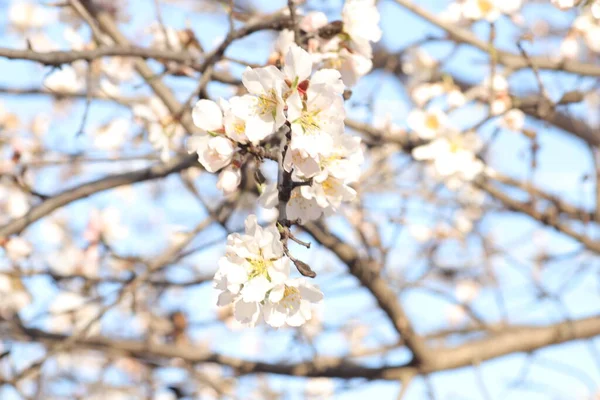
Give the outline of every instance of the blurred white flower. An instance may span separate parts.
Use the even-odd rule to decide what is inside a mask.
[[[324,400],[332,398],[335,393],[335,385],[332,379],[328,378],[320,377],[322,378],[311,378],[306,381],[304,392],[306,398],[310,400]]]
[[[448,127],[448,118],[442,110],[435,108],[428,110],[415,109],[410,112],[407,118],[407,123],[410,129],[416,132],[419,137],[423,139],[432,139],[444,132]]]
[[[63,333],[67,333],[72,330],[79,332],[85,332],[86,335],[95,336],[100,330],[100,325],[99,321],[95,321],[99,315],[100,307],[97,303],[92,302],[77,293],[71,292],[60,292],[49,305],[48,309],[50,316],[49,323],[51,331]]]
[[[523,129],[525,120],[525,114],[519,109],[511,109],[503,115],[500,121],[500,126],[513,131],[519,131]]]
[[[44,81],[44,85],[48,90],[56,92],[76,93],[82,90],[84,86],[84,82],[73,67],[68,65],[66,65],[48,75]]]
[[[463,6],[463,12],[466,18],[474,20],[486,20],[492,22],[496,20],[500,15],[501,11],[496,0],[466,0]]]
[[[54,21],[55,15],[48,9],[40,5],[29,2],[25,0],[17,0],[12,2],[8,14],[8,19],[12,28],[18,31],[23,31],[39,29],[43,28]]]
[[[468,303],[472,301],[472,300],[476,298],[480,290],[480,285],[476,282],[472,280],[461,280],[456,284],[455,291],[456,298],[462,303]]]
[[[7,256],[13,261],[20,261],[28,257],[31,253],[33,249],[31,244],[25,239],[21,237],[11,237],[8,241],[4,246]]]
[[[31,302],[31,296],[26,290],[20,278],[16,277],[12,277],[4,274],[0,274],[0,295],[2,299],[0,303],[0,315],[4,318],[8,319],[25,307]]]
[[[131,127],[131,121],[126,118],[120,117],[113,119],[106,124],[101,126],[93,132],[93,136],[94,146],[103,150],[115,150],[120,148],[126,140]]]
[[[443,177],[448,177],[455,175],[467,180],[472,180],[476,176],[483,171],[483,163],[475,157],[475,153],[481,148],[481,141],[475,133],[471,132],[463,134],[456,132],[440,137],[427,144],[415,148],[412,152],[413,157],[417,160],[432,160],[435,171]]]
[[[221,171],[216,186],[220,190],[225,194],[231,194],[235,192],[238,188],[241,182],[242,177],[240,168],[230,165]]]

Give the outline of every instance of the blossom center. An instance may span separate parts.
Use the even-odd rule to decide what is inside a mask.
[[[268,273],[268,269],[273,263],[262,258],[257,259],[246,259],[251,266],[249,273],[249,280],[260,276],[263,276],[269,279]]]
[[[333,163],[342,159],[342,156],[338,155],[339,154],[335,154],[333,155],[329,155],[331,156],[321,158],[320,165],[323,168]]]
[[[260,115],[270,114],[274,116],[276,114],[276,110],[278,102],[275,90],[271,88],[271,90],[262,95],[258,96],[258,101],[256,105],[256,112]]]
[[[233,129],[236,134],[240,135],[244,134],[245,130],[245,123],[242,119],[242,121],[239,121],[233,124]]]
[[[451,153],[456,153],[463,149],[463,144],[461,139],[459,138],[455,138],[457,139],[450,140],[449,143],[449,149]]]
[[[491,1],[489,0],[478,0],[477,3],[479,9],[481,10],[482,14],[486,14],[492,11],[493,7],[493,5]]]
[[[440,127],[440,123],[438,118],[434,115],[427,115],[425,119],[425,126],[429,129],[434,130],[438,130]]]
[[[326,180],[321,183],[322,187],[325,194],[325,195],[330,196],[334,195],[336,191],[335,188],[334,184],[331,179],[332,178],[327,178]]]
[[[299,122],[305,133],[310,135],[318,133],[321,129],[317,115],[318,115],[318,111],[314,112],[307,112],[302,115]]]
[[[281,303],[286,309],[293,310],[300,304],[301,296],[298,288],[290,286],[285,285],[284,290],[284,294]]]

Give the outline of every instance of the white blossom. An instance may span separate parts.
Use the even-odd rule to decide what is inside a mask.
[[[263,207],[267,209],[271,209],[277,207],[278,203],[278,196],[279,192],[278,191],[276,182],[272,182],[267,184],[263,184],[261,189],[261,193],[258,199],[259,204]]]
[[[187,146],[189,154],[195,152],[198,154],[198,160],[207,171],[211,172],[215,172],[228,165],[232,160],[235,150],[231,141],[227,138],[223,136],[217,136],[213,137],[209,135],[194,135],[188,139]]]
[[[282,93],[286,85],[283,73],[274,66],[269,66],[262,68],[257,68],[253,69],[248,67],[242,76],[242,81],[248,92],[254,96],[243,96],[247,108],[249,112],[246,118],[246,128],[247,132],[252,132],[265,137],[273,133],[283,125],[285,121],[284,108],[284,102],[282,97]]]
[[[496,0],[466,0],[463,6],[463,10],[465,17],[471,19],[476,20],[480,20],[484,19],[490,22],[496,21],[502,12],[496,3]]]
[[[314,85],[310,84],[306,93],[306,98],[304,102],[299,92],[295,92],[287,99],[288,111],[288,117],[291,123],[292,137],[290,147],[294,150],[300,150],[303,154],[315,158],[320,154],[329,154],[333,143],[332,135],[337,135],[343,132],[345,115],[342,98],[326,85]]]
[[[231,165],[220,172],[216,187],[222,191],[226,194],[231,194],[235,192],[238,188],[241,182],[241,172],[240,168]]]
[[[0,304],[0,315],[5,318],[9,318],[11,317],[25,307],[31,302],[31,296],[25,288],[19,277],[12,277],[4,274],[0,274],[0,296],[2,296],[2,301]]]
[[[448,118],[444,112],[437,108],[433,108],[429,110],[414,109],[410,112],[407,118],[407,121],[409,128],[416,132],[419,137],[423,139],[431,139],[437,136],[442,132],[447,129]]]
[[[50,10],[40,5],[22,0],[17,0],[12,2],[9,10],[8,11],[8,19],[12,27],[17,30],[20,31],[39,29],[43,28],[52,22],[53,22],[55,16],[50,12]]]
[[[221,306],[233,303],[234,307],[234,317],[244,325],[254,326],[258,323],[263,303],[268,293],[272,288],[286,280],[289,275],[289,258],[285,257],[279,231],[274,225],[264,228],[258,225],[256,215],[251,215],[246,219],[245,234],[234,233],[228,236],[226,255],[219,260],[219,268],[215,274],[214,287],[221,291],[217,304]]]
[[[82,90],[84,86],[84,83],[73,67],[66,65],[48,75],[44,81],[44,85],[48,90],[56,92],[76,93]]]
[[[503,115],[500,121],[500,126],[513,131],[518,131],[522,130],[524,125],[525,119],[525,114],[519,109],[511,109]]]
[[[475,152],[479,150],[481,143],[476,134],[471,132],[464,134],[454,132],[438,138],[427,144],[415,148],[412,152],[413,157],[418,160],[428,160],[432,161],[436,172],[443,177],[448,177],[456,175],[466,180],[471,180],[476,176],[483,171],[483,163],[475,157]]]
[[[306,321],[311,319],[312,314],[311,307],[311,303],[318,304],[323,298],[323,294],[318,287],[308,282],[302,278],[288,280],[272,288],[263,309],[264,318],[266,323],[273,327],[277,328],[281,327],[285,324],[296,327],[303,325]]]
[[[369,41],[374,42],[378,42],[381,38],[382,32],[378,25],[379,24],[380,16],[374,0],[347,0],[342,11],[343,28],[345,33],[349,35],[358,53],[370,58],[370,46]],[[364,50],[368,48],[368,53]]]

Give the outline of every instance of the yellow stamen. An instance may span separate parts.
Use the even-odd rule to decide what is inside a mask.
[[[477,4],[483,15],[487,14],[492,11],[493,7],[493,5],[492,1],[488,0],[477,0]]]
[[[425,119],[425,126],[429,129],[434,130],[438,130],[440,127],[440,123],[438,118],[434,115],[428,114]]]

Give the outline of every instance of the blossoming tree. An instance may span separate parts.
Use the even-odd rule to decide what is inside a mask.
[[[600,205],[599,101],[600,1],[459,0],[446,2],[398,0],[299,1],[185,0],[67,0],[60,2],[14,0],[1,7],[4,27],[0,52],[0,142],[2,154],[0,181],[0,260],[1,398],[169,399],[388,398],[535,398],[596,399],[600,391],[600,352],[593,338],[600,335],[598,280]]]

